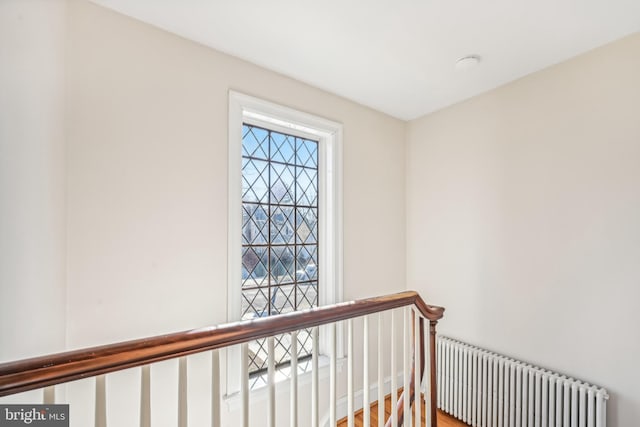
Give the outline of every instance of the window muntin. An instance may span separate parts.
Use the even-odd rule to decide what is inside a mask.
[[[318,306],[318,259],[319,255],[318,238],[318,173],[319,141],[288,134],[243,122],[242,131],[242,272],[241,276],[242,296],[242,319],[249,319],[294,311]],[[249,343],[249,372],[255,375],[263,373],[267,366],[266,339]],[[287,365],[290,360],[290,334],[275,337],[275,366]],[[311,355],[312,345],[309,329],[298,332],[298,359]]]

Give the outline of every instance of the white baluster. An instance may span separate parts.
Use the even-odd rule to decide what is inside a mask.
[[[405,307],[403,311],[403,339],[404,337],[403,354],[404,358],[403,365],[403,371],[404,375],[403,384],[404,389],[403,398],[404,402],[403,417],[403,426],[411,426],[411,422],[410,391],[411,369],[411,329],[410,308]]]
[[[318,388],[318,381],[319,375],[318,371],[319,367],[318,364],[319,342],[318,326],[312,329],[312,343],[313,347],[312,352],[312,383],[311,422],[311,427],[319,427],[319,420],[318,403],[319,399]]]
[[[151,427],[151,418],[150,375],[150,365],[146,365],[141,368],[141,390],[140,413],[140,427]]]
[[[384,352],[383,348],[384,344],[383,339],[383,314],[381,311],[378,315],[377,335],[378,353],[378,371],[377,375],[378,393],[378,427],[384,427],[385,419],[385,412],[384,408],[385,404],[384,385],[384,377],[383,362],[384,364],[383,356]]]
[[[188,399],[187,378],[188,373],[187,370],[187,361],[186,357],[181,357],[179,360],[179,370],[178,393],[178,427],[187,427],[188,423],[188,409],[187,404]]]
[[[421,403],[422,399],[421,393],[420,360],[420,339],[419,316],[417,310],[412,310],[414,321],[414,396],[415,422],[416,426],[420,426],[419,422],[421,419],[421,411],[422,407]]]
[[[347,361],[348,363],[347,368],[347,411],[348,427],[354,427],[354,422],[353,381],[353,361],[354,357],[353,346],[353,319],[348,319],[347,321],[348,337],[347,342],[348,348],[347,353],[348,351]]]
[[[336,362],[337,357],[336,352],[336,323],[329,324],[330,366],[330,397],[329,401],[330,409],[330,426],[335,426],[337,421],[336,414]]]
[[[296,330],[290,334],[291,338],[291,368],[290,391],[290,426],[297,426],[298,396],[298,332]]]
[[[95,378],[95,384],[96,388],[95,397],[95,427],[107,427],[106,400],[106,383],[104,375],[100,375]]]
[[[437,395],[437,407],[442,409],[443,405],[443,401],[442,397],[444,393],[443,391],[444,387],[443,370],[443,341],[440,339],[436,341],[437,361],[436,371],[437,377],[437,388],[438,386]],[[430,339],[425,340],[430,342]],[[429,334],[426,335],[429,337]]]
[[[219,350],[213,350],[212,353],[212,421],[212,427],[221,427],[221,402],[220,379],[220,361]]]
[[[240,380],[241,388],[241,397],[242,405],[241,409],[242,417],[242,427],[249,427],[249,385],[248,362],[248,344],[244,342],[241,346],[241,376]]]
[[[273,336],[267,337],[268,357],[268,410],[267,423],[268,427],[275,427],[275,340]]]
[[[395,333],[396,335],[395,326],[395,319],[396,315],[395,310],[391,310],[391,343],[390,347],[391,353],[390,363],[391,369],[391,411],[392,427],[398,427],[397,398],[398,389],[397,382],[396,344]]]
[[[363,425],[369,425],[370,421],[370,417],[369,374],[369,321],[368,316],[364,316],[363,321]]]
[[[43,404],[55,404],[55,386],[51,386],[44,388],[43,393]]]
[[[425,412],[426,426],[430,426],[432,417],[431,410],[432,389],[431,388],[431,375],[435,375],[435,373],[431,372],[430,351],[431,350],[430,346],[429,323],[427,319],[423,320],[425,329],[423,334],[424,342],[424,346],[423,350],[425,359],[425,373],[423,377],[425,393],[424,400],[425,398]]]

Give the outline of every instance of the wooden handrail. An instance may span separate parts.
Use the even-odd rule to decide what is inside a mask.
[[[400,293],[342,303],[285,314],[238,322],[101,346],[60,353],[0,364],[0,396],[8,395],[139,366],[170,359],[247,342],[257,339],[371,314],[413,304],[424,317],[435,322],[442,317],[444,308],[426,304],[417,292],[407,291]]]

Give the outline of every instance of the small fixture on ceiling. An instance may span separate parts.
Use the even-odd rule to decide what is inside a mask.
[[[479,55],[468,55],[458,59],[455,64],[456,70],[465,70],[476,67],[480,64],[481,58]]]

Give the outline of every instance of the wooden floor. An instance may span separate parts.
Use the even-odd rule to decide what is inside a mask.
[[[466,427],[468,425],[438,410],[438,427]],[[370,426],[378,427],[378,406],[377,401],[371,405],[370,416]],[[362,410],[360,410],[355,413],[355,421],[354,423],[355,427],[364,427]],[[391,395],[387,395],[385,399],[385,420],[391,415]],[[348,420],[346,417],[338,421],[337,427],[348,427]],[[423,397],[422,402],[422,413],[425,414],[425,402]],[[423,415],[421,426],[426,427],[426,421]],[[415,420],[413,424],[415,427]]]
[[[438,427],[467,427],[468,425],[457,419],[439,410],[438,411]]]

